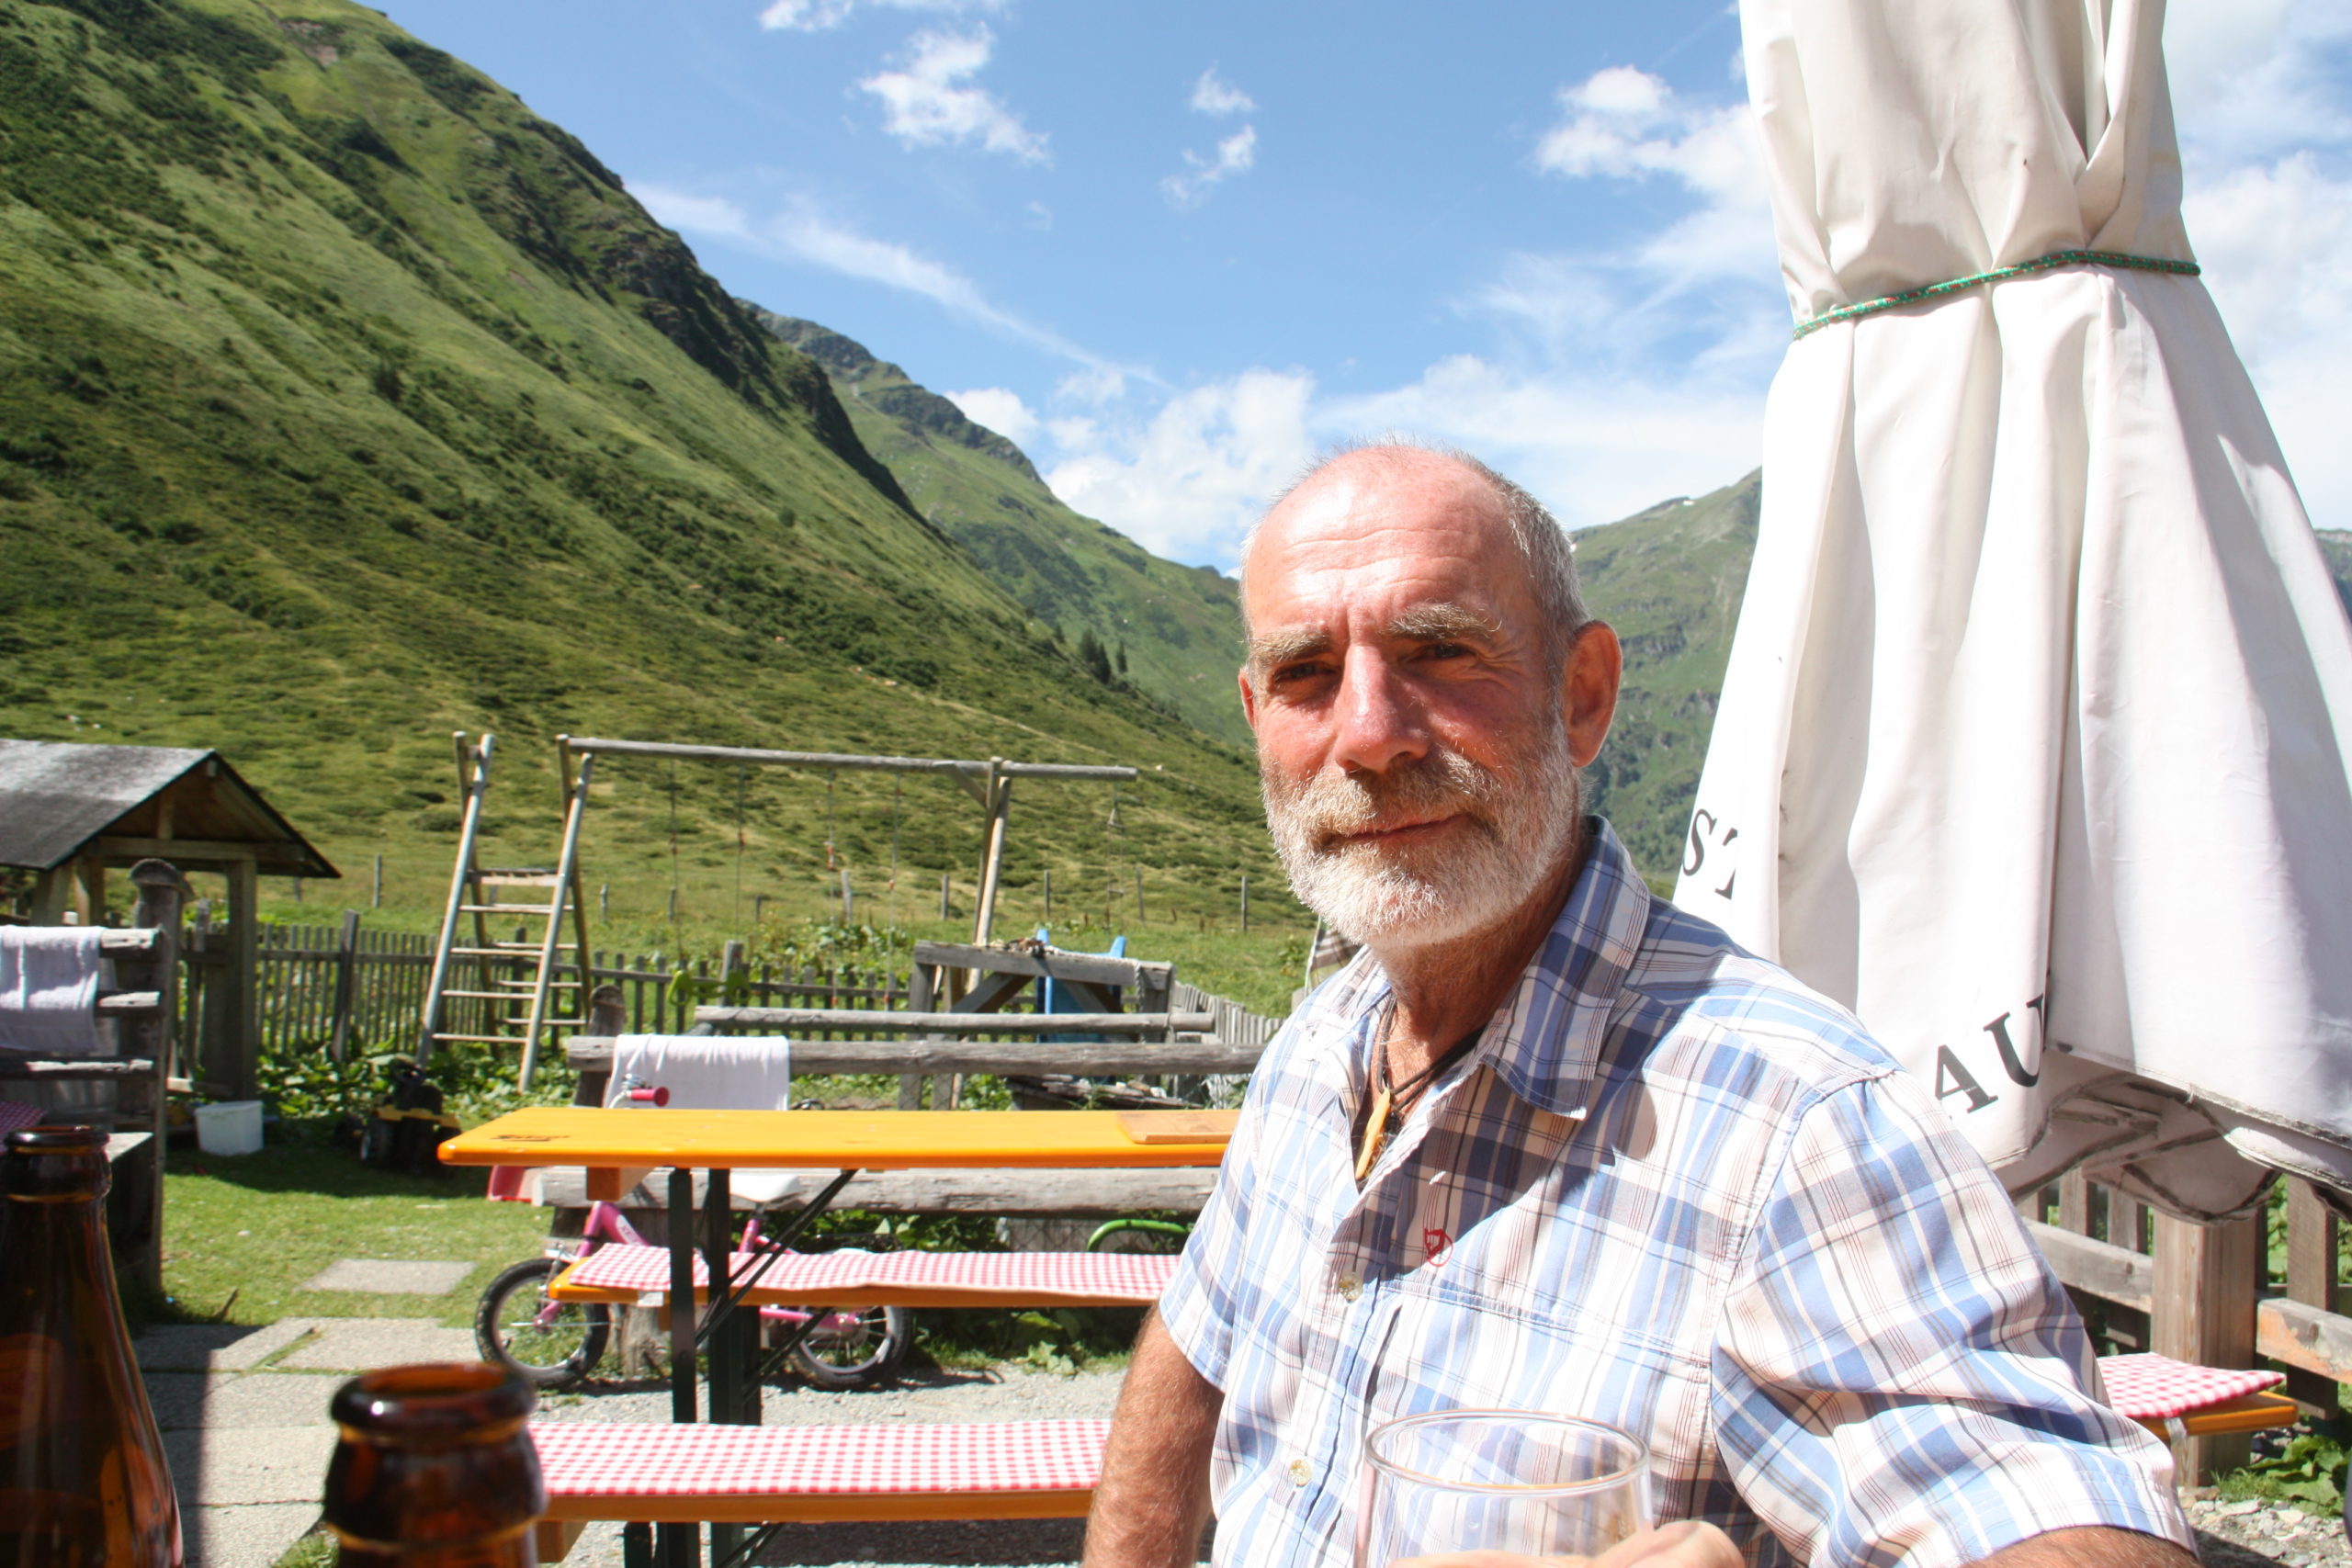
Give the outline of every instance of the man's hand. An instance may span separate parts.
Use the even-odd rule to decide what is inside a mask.
[[[1743,1558],[1727,1536],[1716,1527],[1702,1521],[1684,1520],[1638,1533],[1595,1558],[1571,1557],[1535,1557],[1488,1551],[1440,1554],[1401,1560],[1387,1568],[1742,1568]]]
[[[1122,1389],[1088,1521],[1084,1556],[1085,1568],[1193,1568],[1210,1510],[1208,1467],[1222,1393],[1197,1372],[1161,1325],[1156,1311],[1144,1323]]]

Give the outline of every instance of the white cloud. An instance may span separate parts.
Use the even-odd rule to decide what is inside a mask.
[[[1195,83],[1188,101],[1192,110],[1216,118],[1254,111],[1258,106],[1247,93],[1222,78],[1215,67],[1211,66],[1203,72]]]
[[[676,191],[664,186],[631,182],[628,190],[659,221],[684,232],[724,240],[774,256],[797,261],[929,299],[952,313],[1082,367],[1087,374],[1120,378],[1133,374],[1060,335],[992,302],[977,284],[951,266],[922,255],[904,244],[868,236],[830,219],[807,203],[793,204],[770,218],[754,218],[733,201]]]
[[[1666,280],[1687,284],[1709,276],[1771,276],[1776,261],[1767,186],[1753,121],[1746,104],[1709,105],[1682,102],[1664,80],[1629,66],[1609,67],[1558,93],[1563,118],[1538,143],[1533,161],[1542,171],[1574,178],[1672,179],[1698,199],[1696,208],[1640,244],[1634,256]]]
[[[985,388],[944,393],[969,419],[1026,447],[1045,428],[1035,413],[1030,410],[1017,393],[1004,388]]]
[[[2352,528],[2352,455],[2342,436],[2352,421],[2352,388],[2344,367],[2352,361],[2352,273],[2340,260],[2352,245],[2352,181],[2329,177],[2308,150],[2273,164],[2246,166],[2191,190],[2185,211],[2212,295],[2259,393],[2315,525],[2330,528]]]
[[[1142,425],[1106,433],[1095,420],[1056,420],[1050,431],[1067,455],[1045,475],[1055,493],[1076,510],[1107,523],[1155,552],[1182,560],[1230,563],[1242,536],[1267,499],[1293,478],[1315,449],[1308,419],[1315,381],[1303,373],[1251,369],[1229,379],[1172,397]]]
[[[765,30],[817,31],[840,26],[862,3],[905,10],[955,13],[1001,10],[1004,0],[774,0],[758,13],[758,25]]]
[[[992,95],[966,82],[989,63],[994,40],[985,25],[964,33],[925,30],[911,39],[912,55],[903,69],[885,71],[859,81],[857,86],[881,100],[886,109],[885,130],[909,147],[972,143],[1029,162],[1047,162],[1046,138],[1030,129]]]
[[[1182,154],[1187,169],[1165,177],[1160,184],[1168,200],[1181,209],[1195,207],[1205,200],[1210,189],[1228,177],[1250,170],[1254,164],[1257,136],[1253,126],[1248,125],[1218,142],[1214,158],[1205,158],[1188,148]]]

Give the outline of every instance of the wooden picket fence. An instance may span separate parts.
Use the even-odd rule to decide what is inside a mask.
[[[367,929],[356,910],[338,926],[271,924],[261,929],[257,955],[256,1011],[264,1053],[323,1050],[339,1061],[351,1053],[414,1048],[432,964],[432,938],[422,934]],[[908,976],[867,966],[790,966],[763,963],[743,966],[732,993],[752,1005],[888,1010],[907,1005]],[[695,1003],[714,998],[707,988],[675,984],[683,975],[711,982],[715,969],[707,958],[683,964],[660,953],[630,953],[600,950],[591,953],[590,984],[618,987],[632,1032],[684,1032],[692,1026]],[[224,929],[200,922],[188,928],[184,944],[183,1039],[210,1039],[202,1025],[220,1001],[219,975],[234,958]],[[1225,1037],[1262,1043],[1278,1024],[1181,984],[1182,1007],[1218,1011]],[[457,959],[452,989],[488,990],[500,973],[521,974],[521,966],[500,960]],[[452,1032],[489,1033],[488,1002],[453,998],[447,1004]],[[559,978],[577,979],[577,964],[559,964]],[[844,1037],[819,1031],[810,1039]]]

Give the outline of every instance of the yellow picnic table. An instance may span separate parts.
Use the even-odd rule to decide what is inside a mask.
[[[1238,1113],[1230,1111],[732,1111],[546,1106],[514,1111],[440,1144],[438,1156],[449,1166],[585,1167],[591,1197],[615,1201],[650,1169],[667,1167],[673,1422],[696,1422],[695,1351],[708,1349],[711,1421],[758,1424],[757,1316],[745,1311],[768,1259],[781,1255],[859,1171],[933,1168],[1161,1168],[1218,1165]],[[840,1174],[763,1243],[761,1256],[739,1270],[729,1228],[728,1172],[741,1169],[832,1168]],[[700,1251],[710,1308],[696,1321],[695,1171],[707,1172]]]
[[[547,1107],[515,1111],[442,1143],[438,1156],[447,1164],[468,1166],[581,1166],[594,1170],[829,1168],[837,1169],[1186,1168],[1218,1164],[1238,1111],[736,1111]]]

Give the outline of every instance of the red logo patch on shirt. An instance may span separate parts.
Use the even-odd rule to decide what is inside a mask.
[[[1427,1265],[1433,1267],[1442,1267],[1450,1255],[1451,1237],[1443,1228],[1428,1227],[1421,1233]]]

